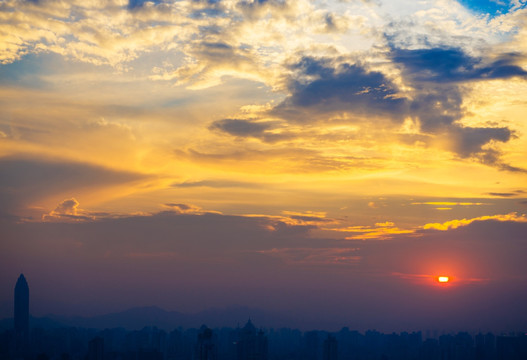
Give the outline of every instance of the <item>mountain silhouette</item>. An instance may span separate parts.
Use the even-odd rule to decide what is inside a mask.
[[[245,323],[249,318],[254,320],[261,327],[287,327],[300,322],[295,319],[280,313],[276,313],[242,306],[233,306],[225,308],[214,308],[192,314],[186,314],[175,311],[167,311],[157,306],[133,307],[124,311],[88,317],[55,315],[51,314],[41,317],[31,317],[31,327],[53,328],[62,327],[77,327],[97,329],[114,328],[123,328],[129,330],[137,330],[147,326],[155,326],[161,329],[170,330],[178,327],[189,328],[199,328],[203,323],[211,327],[236,327]],[[12,327],[12,318],[0,320],[0,328],[8,329]]]

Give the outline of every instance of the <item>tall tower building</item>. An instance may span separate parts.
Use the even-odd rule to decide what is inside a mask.
[[[17,354],[22,354],[27,350],[29,341],[29,288],[26,280],[23,274],[21,274],[16,283],[14,291],[14,321],[15,343],[15,350]]]

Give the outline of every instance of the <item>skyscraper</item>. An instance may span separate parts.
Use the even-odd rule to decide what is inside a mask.
[[[257,331],[250,319],[245,326],[240,330],[239,339],[237,342],[237,360],[267,360],[268,356],[268,347],[267,338],[261,330]]]
[[[23,274],[21,274],[18,279],[14,291],[14,319],[15,341],[15,350],[18,355],[23,354],[27,349],[29,341],[29,288],[26,280]]]

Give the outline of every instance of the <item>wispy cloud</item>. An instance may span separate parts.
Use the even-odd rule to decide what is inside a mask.
[[[355,265],[361,260],[361,256],[357,252],[358,248],[274,248],[269,250],[262,250],[257,252],[260,254],[275,257],[290,265],[321,266],[351,266]]]
[[[340,228],[332,228],[331,230],[340,232],[346,234],[347,232],[354,235],[350,235],[344,237],[348,240],[366,240],[371,239],[380,240],[391,239],[394,235],[405,234],[414,234],[416,230],[412,229],[402,229],[396,226],[395,223],[388,221],[381,223],[377,223],[373,226],[365,226],[361,225],[355,226],[351,226]],[[328,227],[327,230],[330,230]]]

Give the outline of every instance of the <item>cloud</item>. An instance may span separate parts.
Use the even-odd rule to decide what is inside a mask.
[[[216,188],[256,188],[260,186],[260,184],[257,184],[248,182],[225,180],[203,180],[199,181],[187,181],[180,183],[176,183],[171,186],[182,188],[205,187]]]
[[[450,134],[450,139],[452,139],[454,144],[453,146],[455,151],[462,157],[467,157],[476,154],[481,153],[488,156],[491,152],[483,149],[483,146],[492,141],[507,142],[512,138],[512,131],[506,127],[496,128],[485,128],[463,127],[452,127]]]
[[[509,168],[500,161],[498,152],[493,148],[484,148],[487,144],[499,142],[508,142],[513,135],[513,131],[506,127],[477,127],[465,126],[458,123],[464,115],[462,107],[463,97],[461,89],[457,83],[461,83],[473,80],[483,80],[493,78],[508,78],[514,76],[520,76],[524,77],[527,73],[520,67],[512,64],[517,56],[509,54],[502,55],[500,59],[492,62],[487,66],[480,65],[484,60],[471,57],[459,48],[438,48],[409,50],[405,49],[391,48],[392,59],[402,66],[404,80],[415,89],[415,96],[410,106],[409,116],[414,116],[418,118],[421,130],[426,133],[439,135],[445,138],[448,148],[463,158],[476,158],[482,163],[506,170],[513,171],[513,166]]]
[[[476,58],[468,55],[460,48],[445,47],[441,48],[411,49],[391,48],[391,58],[397,63],[404,65],[404,72],[405,76],[419,82],[446,83],[451,83],[464,82],[472,80],[504,79],[517,76],[522,77],[527,76],[527,71],[515,63],[522,59],[521,55],[512,53],[499,55],[496,60],[485,60],[481,58]]]
[[[272,123],[266,122],[256,122],[248,120],[238,119],[221,119],[223,120],[218,120],[212,123],[210,127],[211,130],[219,130],[230,134],[236,136],[249,136],[260,137],[264,132],[272,127]]]
[[[209,126],[209,130],[222,132],[237,137],[251,137],[259,139],[265,142],[271,143],[292,139],[296,136],[293,133],[281,130],[278,122],[274,121],[260,121],[240,119],[223,119],[215,121]]]
[[[56,53],[68,58],[97,65],[110,65],[122,71],[127,69],[127,63],[153,48],[167,44],[176,38],[176,27],[167,26],[165,21],[169,18],[173,21],[181,16],[169,10],[177,9],[182,10],[179,4],[156,1],[133,0],[128,2],[127,7],[122,1],[90,2],[71,1],[67,2],[46,1],[36,4],[11,0],[4,3],[2,9],[3,32],[0,32],[1,63],[6,64],[17,60],[30,53]]]
[[[48,222],[62,222],[91,221],[104,216],[111,216],[107,213],[95,213],[84,210],[79,208],[79,202],[74,198],[64,200],[53,210],[47,214],[42,215],[42,220]]]
[[[272,12],[274,16],[284,14],[289,14],[293,7],[291,5],[291,1],[285,0],[242,0],[237,2],[236,6],[250,20],[254,20]]]
[[[128,184],[147,178],[141,174],[130,172],[114,170],[91,164],[67,160],[49,159],[25,157],[5,157],[0,159],[0,200],[2,211],[15,213],[22,208],[46,198],[74,193],[83,189],[93,189]],[[65,208],[57,208],[59,213],[64,213],[59,210]],[[67,202],[64,206],[71,203]]]
[[[495,192],[491,192],[487,194],[492,196],[499,197],[506,197],[504,198],[516,196],[519,194],[513,193],[503,193]]]
[[[498,197],[502,197],[506,198],[511,197],[520,196],[526,193],[525,192],[524,190],[514,190],[516,191],[508,192],[490,192],[487,194],[493,196]]]
[[[129,0],[128,3],[128,7],[129,9],[133,9],[144,6],[144,5],[149,3],[153,4],[157,4],[161,3],[161,0]]]
[[[445,140],[447,148],[463,158],[474,158],[484,164],[508,171],[524,171],[505,163],[500,159],[500,154],[496,147],[497,142],[507,142],[514,136],[514,132],[507,127],[475,127],[463,125],[458,122],[466,115],[462,107],[463,95],[460,85],[470,81],[496,79],[504,79],[516,76],[525,78],[527,72],[513,63],[519,60],[517,54],[501,54],[497,60],[480,59],[469,56],[462,49],[449,47],[418,49],[412,50],[395,48],[391,48],[391,56],[394,62],[402,66],[403,79],[414,88],[414,98],[410,106],[410,111],[408,115],[417,117],[422,132],[442,136]]]
[[[221,84],[223,76],[234,76],[238,78],[245,78],[258,81],[262,81],[258,63],[255,59],[251,51],[240,46],[234,46],[225,42],[229,38],[226,35],[218,36],[215,31],[209,36],[204,30],[203,39],[191,41],[183,47],[188,55],[186,63],[180,66],[173,71],[165,72],[160,75],[153,75],[150,79],[157,80],[174,80],[179,84],[187,84],[190,89],[198,90],[207,88]]]
[[[409,116],[417,116],[422,131],[426,133],[440,135],[445,138],[448,148],[463,158],[474,158],[484,164],[494,166],[506,171],[523,171],[500,161],[499,151],[494,147],[497,142],[508,142],[515,133],[507,127],[474,127],[461,125],[459,121],[465,115],[462,107],[463,97],[460,87],[457,83],[465,83],[469,81],[508,78],[515,76],[525,77],[527,72],[513,63],[519,56],[512,54],[502,54],[498,60],[490,61],[490,65],[482,65],[483,60],[470,57],[460,49],[454,48],[437,48],[412,50],[392,48],[391,53],[392,59],[403,67],[403,77],[415,90],[415,95],[411,105]]]
[[[79,204],[77,200],[73,198],[65,200],[64,201],[60,203],[54,211],[54,213],[68,215],[76,215],[77,213],[77,208]]]
[[[415,88],[416,96],[411,106],[411,114],[419,116],[422,129],[426,131],[432,131],[444,125],[449,126],[464,115],[461,107],[462,101],[462,93],[457,83],[465,83],[470,80],[506,79],[515,76],[525,77],[527,72],[513,63],[519,60],[519,56],[515,54],[501,54],[498,60],[491,61],[475,58],[468,55],[461,49],[448,47],[440,48],[410,49],[404,49],[392,47],[390,51],[390,58],[402,67],[403,80]],[[502,141],[508,141],[511,135],[510,130],[503,128],[475,128],[454,126],[453,129],[466,138],[461,142],[475,143],[476,149],[483,143],[488,142],[490,138]],[[480,65],[484,62],[490,62],[490,65]]]
[[[317,113],[327,113],[347,111],[357,115],[388,115],[393,119],[402,120],[402,116],[406,111],[407,103],[405,99],[398,96],[398,90],[394,84],[379,71],[370,71],[360,64],[335,63],[329,58],[316,58],[308,56],[304,56],[297,62],[289,66],[298,75],[293,75],[288,81],[288,90],[292,94],[272,110],[271,114],[285,118],[289,120],[308,123],[317,119]]]
[[[434,202],[412,202],[411,205],[422,205],[443,206],[474,206],[489,205],[488,203],[476,202],[461,202],[441,201],[436,201]]]
[[[373,208],[371,209],[375,209],[379,208],[379,204],[373,201],[369,201],[371,202],[368,202],[368,207]]]
[[[315,228],[323,228],[331,225],[340,223],[338,220],[327,217],[325,212],[316,212],[312,211],[304,212],[286,211],[282,211],[283,217],[281,216],[275,217],[285,223],[291,225],[296,225],[309,226]]]
[[[192,148],[176,151],[176,156],[185,159],[190,159],[195,162],[207,164],[207,166],[220,166],[224,169],[230,168],[239,169],[242,165],[247,168],[252,168],[256,172],[262,171],[265,173],[311,173],[323,171],[350,170],[361,168],[374,169],[382,168],[382,164],[377,163],[374,159],[367,157],[360,157],[349,155],[335,156],[331,154],[326,154],[321,150],[306,148],[299,146],[285,143],[265,149],[255,149],[249,145],[244,146],[240,146],[235,150],[225,150],[221,149],[215,150],[197,150]],[[272,162],[268,159],[277,159],[281,160]]]
[[[484,216],[468,219],[452,220],[442,223],[430,223],[423,226],[423,229],[427,230],[430,229],[444,231],[470,225],[470,224],[474,222],[485,221],[490,221],[488,220],[503,222],[514,222],[523,223],[527,222],[527,216],[524,214],[519,216],[516,212],[512,212],[514,213],[494,215]]]
[[[299,266],[345,266],[347,267],[355,265],[362,259],[357,253],[357,248],[282,248],[274,248],[269,250],[262,250],[257,252],[257,253],[272,257],[276,257],[288,265]]]
[[[322,25],[317,32],[330,34],[333,33],[339,33],[343,34],[350,28],[349,19],[345,16],[328,12],[323,14],[321,19]]]
[[[219,212],[211,211],[206,211],[201,208],[201,207],[194,205],[190,204],[176,203],[167,203],[163,205],[168,208],[172,211],[179,214],[190,214],[199,215],[207,213],[217,213]]]
[[[505,59],[493,61],[491,65],[476,67],[483,61],[474,59],[458,49],[451,48],[410,50],[391,48],[390,55],[395,63],[402,67],[402,77],[399,81],[407,89],[401,90],[384,72],[368,69],[367,65],[358,62],[352,63],[342,57],[316,57],[304,55],[289,65],[291,71],[286,80],[289,96],[268,112],[270,116],[279,117],[291,124],[324,124],[337,114],[345,114],[339,122],[354,124],[362,128],[365,136],[375,136],[371,132],[387,131],[395,133],[404,120],[415,119],[422,142],[431,146],[438,146],[454,153],[461,158],[470,159],[508,171],[524,171],[502,161],[497,146],[499,142],[505,143],[515,136],[513,131],[507,127],[467,126],[460,122],[466,114],[463,108],[463,92],[458,83],[495,77],[506,77],[524,74],[519,67],[511,67],[513,56],[501,56]],[[237,123],[238,137],[244,131],[254,137],[261,137],[267,130],[263,124],[259,125],[245,121]],[[236,133],[233,129],[227,133]]]
[[[398,227],[392,221],[388,221],[381,223],[377,223],[373,226],[358,225],[354,226],[343,227],[325,228],[327,230],[335,231],[346,234],[347,233],[354,234],[345,237],[346,240],[370,240],[368,239],[383,240],[392,239],[395,235],[406,234],[410,235],[415,233],[415,229],[402,229]]]

